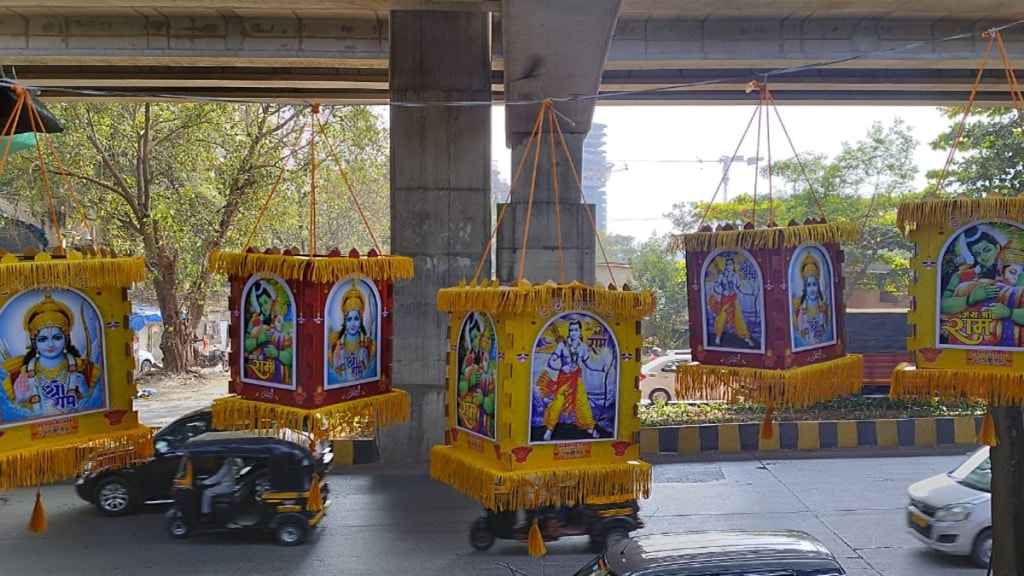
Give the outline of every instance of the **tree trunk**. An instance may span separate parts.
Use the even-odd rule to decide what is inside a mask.
[[[996,576],[1024,576],[1024,411],[1019,407],[993,407],[991,409],[999,444],[991,449],[992,483],[992,522],[993,540],[992,573]]]

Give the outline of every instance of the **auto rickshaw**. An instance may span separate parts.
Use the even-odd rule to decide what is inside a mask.
[[[173,507],[167,512],[167,529],[171,537],[181,539],[203,530],[239,529],[260,530],[272,533],[279,545],[292,546],[304,542],[310,530],[322,520],[330,503],[327,476],[333,460],[333,453],[327,452],[315,455],[306,447],[288,440],[242,432],[212,432],[197,436],[184,444],[182,458],[172,486]],[[226,483],[217,482],[215,494],[210,481],[217,476],[229,478]],[[210,491],[204,504],[204,491]]]
[[[481,551],[489,549],[497,538],[527,542],[532,523],[536,518],[544,541],[552,541],[571,536],[589,536],[592,546],[599,548],[612,545],[628,538],[630,532],[642,528],[644,524],[638,515],[639,507],[635,499],[619,498],[588,498],[585,502],[571,506],[550,506],[538,509],[493,511],[488,509],[472,523],[470,530],[470,542],[473,548]]]

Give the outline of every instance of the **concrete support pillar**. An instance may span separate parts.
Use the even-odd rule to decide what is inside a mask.
[[[490,205],[491,136],[490,14],[475,12],[392,11],[390,31],[391,226],[391,253],[414,258],[415,278],[395,285],[393,385],[410,393],[413,413],[409,424],[383,430],[380,436],[381,459],[386,462],[426,461],[431,445],[443,443],[448,315],[436,310],[436,292],[473,276],[491,230]],[[444,106],[443,102],[484,102],[477,106]],[[486,266],[483,277],[490,278],[490,269]],[[424,106],[404,106],[403,103],[420,103]]]
[[[559,125],[565,140],[564,148],[556,130],[546,121],[540,136],[540,148],[535,181],[533,174],[535,144],[530,147],[529,138],[543,99],[596,94],[621,5],[621,0],[503,0],[501,16],[506,98],[506,141],[512,152],[512,166],[514,171],[525,154],[526,160],[498,233],[497,276],[503,282],[516,281],[523,261],[522,278],[536,283],[549,280],[570,282],[576,280],[589,284],[595,283],[595,262],[596,228],[581,201],[580,189],[572,172],[582,173],[583,141],[589,131],[594,109],[594,99],[579,99],[555,102]],[[552,177],[551,146],[555,149],[555,181]],[[528,208],[531,186],[533,190],[532,208]]]

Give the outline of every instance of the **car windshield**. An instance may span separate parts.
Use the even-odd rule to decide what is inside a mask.
[[[987,446],[977,451],[973,454],[958,467],[949,473],[949,477],[964,486],[977,490],[985,492],[991,492],[991,465]]]

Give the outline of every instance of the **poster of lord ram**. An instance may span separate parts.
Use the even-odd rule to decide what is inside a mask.
[[[616,436],[618,387],[619,383],[618,346],[613,333],[603,320],[588,312],[571,311],[560,314],[548,322],[540,332],[533,348],[531,378],[533,384],[531,414],[530,442],[608,439]]]
[[[1005,221],[973,222],[951,236],[941,252],[940,265],[938,339],[939,346],[975,348],[1024,349],[1024,276],[1021,272],[1024,261],[1024,226],[1018,223]]]
[[[498,344],[495,337],[496,333],[494,322],[488,314],[471,312],[465,318],[460,329],[458,343],[457,408],[457,425],[461,428],[491,439],[495,439],[495,415],[497,393],[498,359]]]
[[[76,291],[55,289],[51,290],[33,290],[19,294],[8,301],[0,310],[0,354],[2,361],[0,372],[3,392],[0,396],[0,427],[60,416],[78,414],[105,409],[107,405],[104,344],[104,324],[93,303]]]
[[[251,276],[241,293],[242,320],[241,324],[244,353],[242,357],[242,380],[248,383],[279,388],[295,389],[295,373],[293,366],[295,343],[295,307],[293,294],[286,283],[276,276]]]
[[[380,378],[380,297],[375,285],[369,281],[355,278],[336,283],[328,296],[325,313],[326,346],[325,379],[325,389],[339,388],[376,380]]]
[[[808,244],[799,247],[792,255],[787,282],[789,291],[791,347],[795,351],[815,348],[835,343],[834,279],[830,260],[826,251],[818,245]]]
[[[704,345],[705,349],[764,353],[764,340],[763,280],[760,268],[750,254],[742,250],[719,250],[708,255],[703,266],[701,290],[703,307]]]

